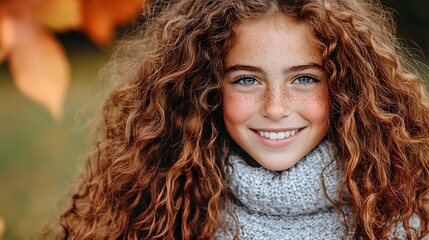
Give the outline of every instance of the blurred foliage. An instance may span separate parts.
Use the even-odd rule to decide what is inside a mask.
[[[412,54],[416,56],[420,60],[429,63],[429,0],[381,0],[383,4],[392,10],[397,24],[398,37],[403,40],[406,45],[410,50]]]
[[[100,46],[106,46],[113,40],[116,28],[128,24],[136,19],[146,1],[142,0],[1,0],[0,5],[0,64],[7,60],[15,83],[19,90],[29,98],[43,106],[58,120],[62,118],[63,112],[63,103],[69,84],[70,72],[69,63],[62,46],[55,37],[53,32],[62,32],[74,29],[84,32],[94,43]]]
[[[69,201],[62,198],[70,189],[69,183],[84,159],[89,142],[89,134],[91,129],[88,123],[98,112],[102,97],[99,93],[104,84],[97,80],[98,72],[107,60],[107,54],[93,46],[77,34],[71,34],[62,39],[66,46],[66,51],[71,63],[71,80],[64,106],[64,117],[62,121],[54,121],[48,112],[18,92],[12,81],[11,76],[4,65],[0,67],[0,210],[0,217],[4,218],[5,228],[4,239],[37,239],[43,227],[58,219],[60,212]]]

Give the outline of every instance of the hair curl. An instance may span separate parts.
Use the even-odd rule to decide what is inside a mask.
[[[344,181],[340,190],[338,208],[351,204],[354,218],[350,227],[356,229],[355,238],[386,239],[393,227],[402,224],[409,238],[421,238],[429,234],[428,194],[429,190],[429,109],[427,95],[420,80],[407,62],[394,35],[393,21],[377,2],[362,0],[178,0],[173,1],[155,1],[146,10],[138,30],[130,40],[124,42],[113,57],[111,64],[116,70],[114,78],[121,82],[111,93],[104,106],[104,121],[96,150],[89,157],[86,170],[76,192],[72,198],[72,206],[61,215],[62,234],[57,237],[67,239],[212,239],[221,225],[222,213],[226,210],[232,212],[231,196],[228,190],[228,176],[225,168],[230,147],[230,140],[222,124],[220,87],[224,69],[223,59],[232,45],[237,26],[244,21],[275,13],[282,13],[294,19],[308,23],[317,39],[323,53],[324,67],[329,77],[329,97],[331,105],[331,125],[327,138],[336,145],[336,159],[344,172]],[[409,222],[413,215],[420,219],[420,229],[413,229]]]

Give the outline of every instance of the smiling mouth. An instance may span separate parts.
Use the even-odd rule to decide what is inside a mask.
[[[285,131],[276,132],[264,131],[256,131],[258,135],[271,140],[280,140],[285,139],[294,135],[300,130],[298,129],[293,129],[295,130]]]

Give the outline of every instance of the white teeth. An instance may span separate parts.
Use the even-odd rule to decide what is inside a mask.
[[[279,140],[287,138],[294,135],[298,132],[298,129],[294,129],[296,130],[287,131],[277,132],[258,131],[256,132],[261,136],[262,136],[271,140]]]

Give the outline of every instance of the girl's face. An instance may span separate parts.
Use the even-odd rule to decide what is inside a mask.
[[[319,144],[326,134],[328,129],[329,106],[326,75],[321,66],[321,53],[314,43],[314,38],[306,24],[296,22],[282,15],[276,15],[253,21],[245,22],[238,28],[234,46],[230,50],[226,58],[226,70],[222,88],[223,100],[223,115],[227,131],[235,142],[262,166],[268,169],[276,171],[284,170],[293,166]]]

